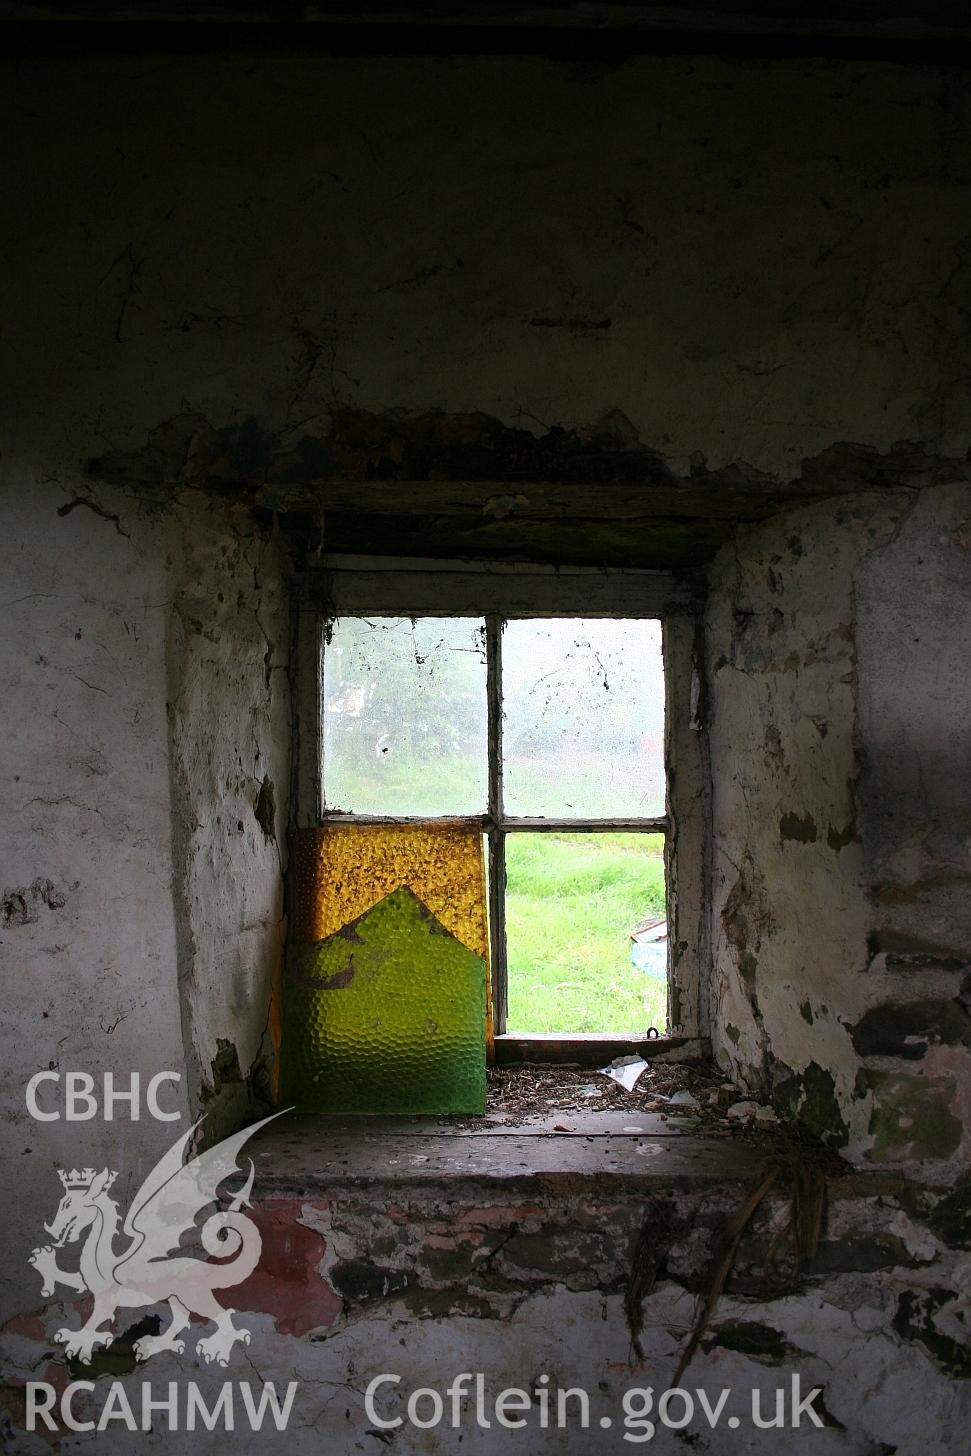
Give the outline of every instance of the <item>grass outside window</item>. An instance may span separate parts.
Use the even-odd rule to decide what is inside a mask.
[[[646,919],[665,914],[663,835],[636,833],[510,833],[506,837],[506,919],[508,983],[508,1024],[511,1031],[537,1033],[598,1033],[643,1032],[649,1024],[663,1031],[666,1025],[666,979],[633,965],[631,932]]]

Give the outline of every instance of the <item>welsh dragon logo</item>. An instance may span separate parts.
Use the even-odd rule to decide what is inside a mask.
[[[128,1242],[116,1249],[120,1216],[117,1202],[108,1195],[117,1174],[107,1169],[59,1170],[64,1192],[52,1222],[43,1226],[54,1242],[33,1250],[29,1261],[43,1277],[42,1295],[50,1296],[58,1282],[77,1292],[91,1294],[95,1301],[89,1318],[80,1330],[59,1329],[55,1336],[69,1355],[90,1362],[96,1346],[110,1347],[114,1335],[102,1326],[110,1323],[119,1309],[138,1308],[168,1301],[172,1321],[159,1335],[143,1335],[133,1346],[137,1358],[143,1361],[163,1351],[182,1353],[186,1345],[180,1337],[193,1315],[215,1322],[215,1331],[197,1342],[196,1349],[206,1362],[226,1366],[235,1342],[249,1343],[250,1332],[232,1324],[233,1311],[218,1304],[214,1292],[240,1284],[257,1267],[262,1245],[259,1229],[240,1209],[249,1205],[255,1170],[250,1159],[247,1179],[225,1210],[210,1214],[198,1234],[204,1252],[229,1262],[212,1262],[190,1256],[181,1246],[184,1238],[196,1230],[196,1220],[216,1199],[220,1183],[240,1170],[236,1161],[242,1145],[273,1117],[260,1121],[184,1164],[185,1150],[202,1119],[195,1123],[160,1159],[135,1194],[120,1232]],[[58,1267],[56,1250],[83,1240],[77,1272]]]

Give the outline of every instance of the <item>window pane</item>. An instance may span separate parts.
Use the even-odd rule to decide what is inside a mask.
[[[503,759],[505,812],[512,815],[556,817],[653,817],[664,813],[664,694],[660,622],[653,620],[595,620],[575,619],[508,621],[503,636]]]
[[[343,618],[333,625],[331,641],[324,648],[323,721],[323,781],[326,807],[364,814],[441,816],[483,813],[487,804],[487,730],[485,632],[482,619],[392,618]]]
[[[645,1032],[649,1026],[665,1031],[667,949],[662,835],[598,833],[516,833],[505,836],[508,991],[507,1029],[511,1032],[590,1033]]]

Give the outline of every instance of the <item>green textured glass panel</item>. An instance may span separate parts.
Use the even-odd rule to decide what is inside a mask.
[[[337,1113],[404,1114],[481,1113],[485,1112],[486,960],[457,940],[411,890],[402,886],[326,939],[288,948],[284,998],[283,1077],[285,1099],[304,1110]]]

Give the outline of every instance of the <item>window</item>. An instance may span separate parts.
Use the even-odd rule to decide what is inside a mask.
[[[486,836],[495,1028],[498,1033],[639,1034],[666,1029],[664,686],[660,621],[651,618],[485,617],[343,616],[325,626],[322,660],[322,821],[404,823],[446,820],[477,828]]]
[[[700,973],[708,953],[704,895],[709,804],[697,653],[699,604],[690,585],[662,572],[331,557],[309,566],[298,588],[291,931],[291,1033],[300,1035],[305,1070],[322,1054],[293,1008],[332,1000],[311,987],[338,985],[337,958],[304,977],[322,942],[402,884],[411,885],[440,928],[489,961],[496,1060],[564,1058],[592,1061],[643,1045],[650,1025],[666,1047],[703,1038],[706,1019]],[[306,915],[298,887],[313,880],[316,897],[345,889],[356,876],[354,891],[341,914]],[[379,864],[373,893],[358,895],[366,861]],[[446,885],[449,860],[461,870],[458,886]],[[482,862],[487,864],[488,925],[484,914]],[[407,856],[406,877],[397,874],[396,855]],[[477,891],[470,856],[472,844],[479,866]],[[316,855],[310,879],[297,871]]]

